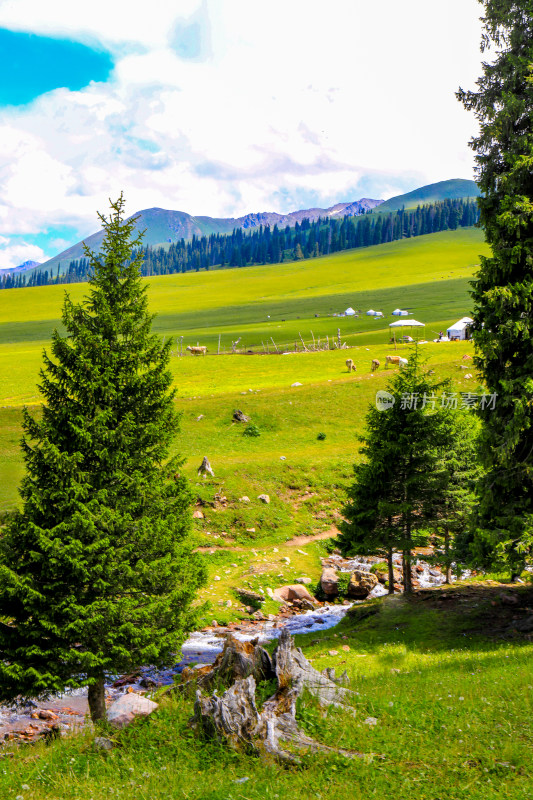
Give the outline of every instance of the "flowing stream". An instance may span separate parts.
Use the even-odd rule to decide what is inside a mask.
[[[182,646],[181,659],[168,669],[160,670],[147,666],[137,671],[120,686],[108,684],[106,690],[109,697],[113,698],[127,690],[142,691],[160,686],[170,685],[185,666],[211,664],[223,648],[227,632],[244,641],[257,638],[261,642],[277,638],[283,628],[287,628],[293,635],[326,630],[337,625],[351,606],[365,601],[354,601],[342,605],[338,604],[327,605],[291,616],[253,623],[247,621],[227,628],[210,628],[192,633]],[[0,742],[4,737],[11,738],[14,731],[23,732],[21,738],[30,740],[51,724],[50,720],[34,719],[40,709],[52,710],[58,716],[53,722],[66,732],[83,726],[87,713],[87,689],[84,688],[58,696],[40,704],[31,703],[23,708],[0,706]],[[355,569],[368,572],[377,559],[361,557],[346,559],[332,554],[323,561],[340,572],[351,572]],[[420,588],[429,588],[444,583],[444,576],[424,561],[414,561]],[[388,592],[379,582],[368,597],[378,597]],[[394,555],[395,570],[401,568],[401,556]]]

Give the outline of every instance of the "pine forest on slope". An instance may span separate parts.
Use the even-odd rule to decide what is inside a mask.
[[[240,267],[283,263],[328,255],[341,251],[381,244],[422,235],[471,226],[479,220],[476,201],[456,199],[419,207],[413,211],[402,210],[387,214],[362,214],[356,221],[353,217],[333,218],[320,218],[314,222],[306,220],[284,228],[261,226],[248,234],[237,228],[231,235],[212,234],[208,236],[195,237],[189,243],[183,239],[166,247],[144,247],[142,273],[146,276],[189,272],[224,267]],[[71,261],[65,273],[61,273],[61,264],[57,265],[56,272],[40,269],[29,276],[21,274],[4,276],[0,284],[0,288],[14,288],[85,281],[88,277],[89,261],[84,259]]]

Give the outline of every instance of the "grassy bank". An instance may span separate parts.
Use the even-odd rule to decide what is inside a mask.
[[[46,746],[16,750],[0,772],[0,790],[3,797],[23,796],[25,800],[101,800],[112,797],[142,800],[185,798],[189,800],[259,800],[299,796],[328,800],[390,796],[423,800],[529,799],[532,792],[531,748],[533,741],[530,681],[533,662],[533,645],[506,628],[511,618],[499,599],[501,587],[487,586],[470,593],[465,589],[455,592],[444,613],[436,597],[446,590],[436,590],[429,601],[388,598],[374,603],[376,613],[365,618],[363,605],[335,629],[299,637],[298,642],[318,670],[330,665],[349,673],[354,714],[336,709],[321,710],[310,697],[298,707],[301,725],[317,740],[363,753],[363,758],[348,759],[338,756],[307,756],[301,768],[283,768],[219,744],[196,740],[187,725],[193,698],[163,699],[158,713],[118,735],[116,748],[109,754],[94,751],[89,733]],[[519,590],[522,606],[533,601],[527,590]],[[497,638],[489,630],[502,625]],[[373,726],[365,722],[370,716],[378,721]]]

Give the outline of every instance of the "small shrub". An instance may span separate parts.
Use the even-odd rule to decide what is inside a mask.
[[[318,581],[313,590],[313,594],[319,601],[323,602],[327,600],[332,603],[336,599],[341,600],[347,597],[349,584],[351,573],[338,573],[338,594],[336,598],[327,598],[323,591],[320,579]]]
[[[350,581],[351,573],[339,573],[338,578],[338,598],[342,599],[346,598],[348,593],[348,587]]]
[[[370,569],[371,574],[375,574],[379,572],[383,572],[388,573],[388,564],[385,562],[381,562],[379,563],[373,564]]]
[[[322,432],[319,432],[316,439],[321,441],[326,439],[326,434]]]
[[[249,423],[245,428],[242,435],[253,437],[258,437],[261,435],[259,429],[257,425],[253,423]]]

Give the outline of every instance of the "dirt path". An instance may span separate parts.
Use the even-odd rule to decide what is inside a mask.
[[[309,536],[303,535],[297,536],[282,544],[291,547],[299,547],[315,541],[318,541],[336,537],[340,532],[337,527],[333,525],[327,530],[320,533]]]
[[[291,547],[300,547],[313,542],[324,540],[336,537],[340,532],[337,527],[333,525],[327,530],[320,533],[308,536],[304,535],[296,536],[289,540],[278,545],[280,547],[286,546]],[[225,546],[202,546],[195,548],[195,552],[214,552],[218,551],[237,552],[248,552],[254,549],[260,549],[262,545],[255,545],[247,548],[236,546],[231,547]]]

